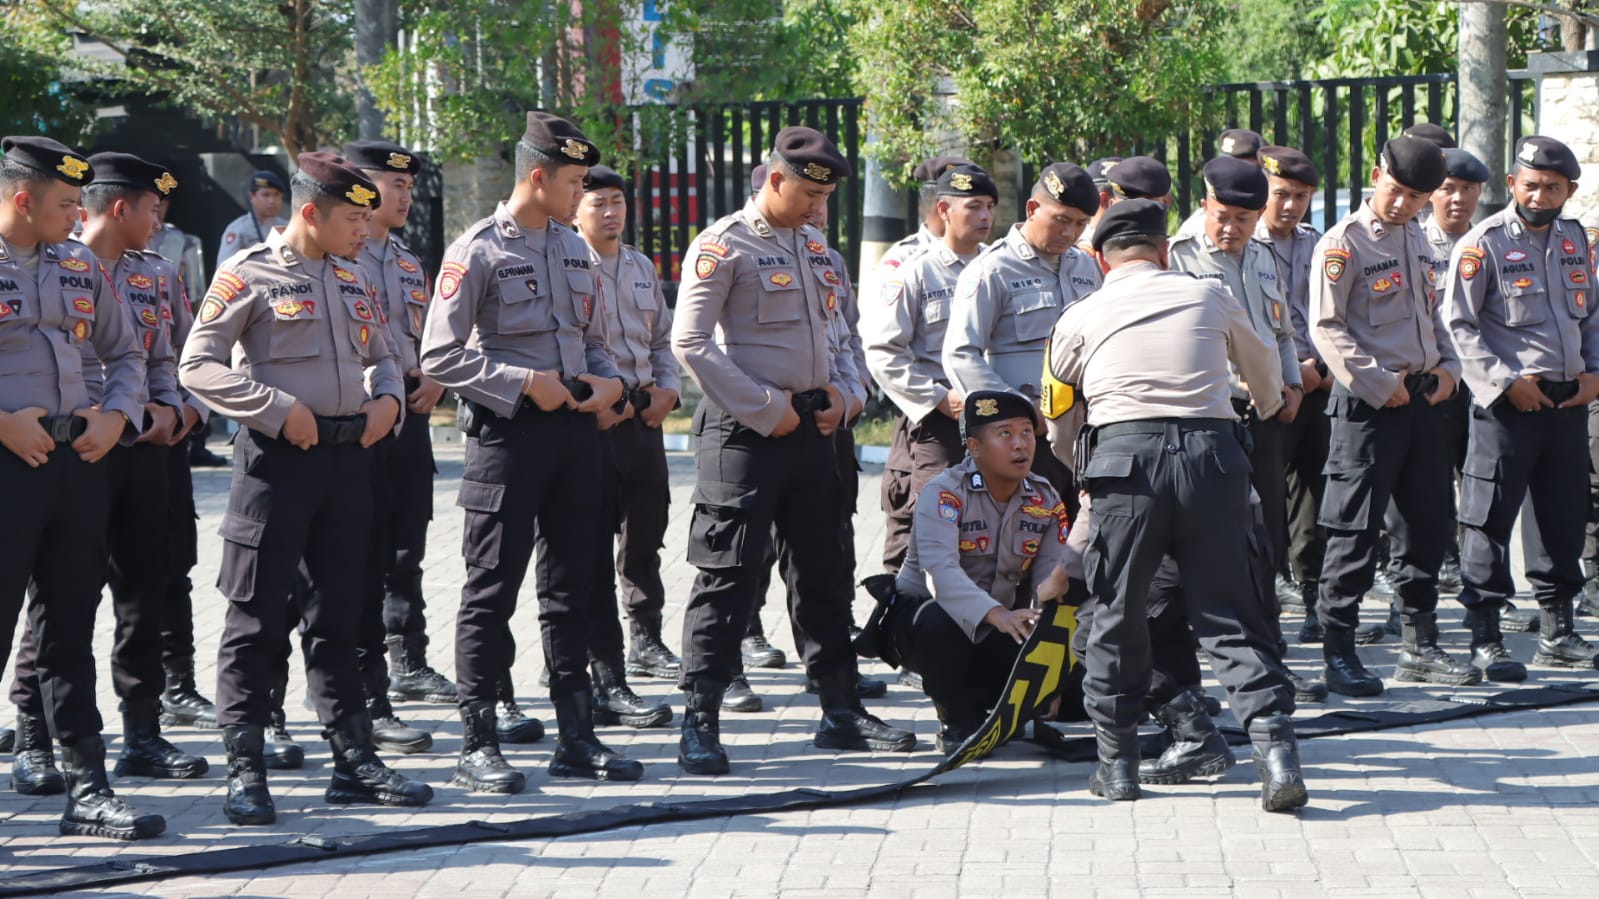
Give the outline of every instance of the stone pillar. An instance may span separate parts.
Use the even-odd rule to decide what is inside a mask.
[[[1587,226],[1599,226],[1599,51],[1531,54],[1527,68],[1538,76],[1537,109],[1537,132],[1562,141],[1570,146],[1583,168],[1583,175],[1577,191],[1567,203],[1566,214],[1579,219]]]

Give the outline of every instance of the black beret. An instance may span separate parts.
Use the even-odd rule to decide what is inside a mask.
[[[962,197],[985,196],[998,200],[997,188],[989,175],[980,167],[970,164],[964,164],[947,169],[938,177],[936,192],[938,196],[951,196]]]
[[[143,189],[164,197],[177,187],[177,181],[163,167],[155,165],[131,154],[116,152],[103,152],[89,157],[88,162],[94,172],[90,184],[119,185]]]
[[[355,141],[344,145],[343,156],[361,169],[403,173],[415,176],[421,172],[421,162],[418,156],[400,145],[384,141]]]
[[[50,138],[25,136],[9,136],[0,141],[0,148],[7,160],[38,171],[70,185],[82,186],[90,182],[93,175],[92,167],[86,159],[74,150]]]
[[[1170,193],[1172,182],[1171,176],[1164,164],[1154,158],[1146,156],[1133,156],[1122,160],[1106,171],[1106,179],[1113,191],[1122,199],[1161,198]]]
[[[921,163],[914,169],[913,176],[919,181],[925,183],[936,182],[945,171],[956,166],[965,165],[972,165],[971,161],[959,156],[951,155],[944,155],[931,158]]]
[[[1266,174],[1292,180],[1313,187],[1319,186],[1319,172],[1310,158],[1302,152],[1294,148],[1279,146],[1267,146],[1262,148],[1258,154],[1262,169]]]
[[[1104,157],[1093,161],[1087,168],[1088,173],[1096,185],[1103,187],[1107,181],[1106,172],[1114,165],[1122,161],[1122,157]]]
[[[1245,159],[1228,156],[1220,156],[1207,161],[1202,171],[1207,196],[1225,205],[1253,210],[1263,209],[1266,204],[1268,188],[1267,176],[1260,166]]]
[[[626,192],[626,183],[621,174],[609,167],[602,165],[590,166],[584,181],[584,191],[590,191],[607,188],[612,188]]]
[[[1434,144],[1441,149],[1448,149],[1455,148],[1457,144],[1453,137],[1442,127],[1432,122],[1424,122],[1414,124],[1402,132],[1402,137],[1424,140]]]
[[[1381,168],[1407,188],[1422,192],[1433,192],[1441,185],[1446,176],[1445,164],[1442,149],[1431,142],[1420,138],[1399,137],[1388,141],[1381,150]]]
[[[1224,131],[1220,136],[1218,143],[1219,152],[1226,156],[1254,161],[1265,142],[1260,134],[1252,130],[1235,128]]]
[[[521,140],[542,154],[563,164],[589,166],[598,164],[601,157],[599,149],[575,125],[563,118],[541,111],[529,111],[526,115],[526,127]]]
[[[301,153],[298,158],[300,173],[340,200],[362,208],[377,209],[381,204],[381,198],[376,185],[365,172],[342,157],[329,152],[318,151]]]
[[[253,193],[259,190],[269,188],[276,189],[283,193],[288,193],[287,181],[277,172],[272,170],[261,170],[254,173],[251,177],[248,190]]]
[[[1167,208],[1157,200],[1139,198],[1116,203],[1105,211],[1092,236],[1092,246],[1098,252],[1109,239],[1120,236],[1139,235],[1165,237],[1167,224]]]
[[[784,161],[790,170],[801,177],[818,184],[834,184],[853,173],[847,160],[831,139],[814,129],[802,126],[791,126],[779,132],[773,142],[773,153]]]
[[[1099,193],[1088,173],[1080,167],[1070,163],[1053,163],[1044,169],[1036,184],[1060,203],[1092,215],[1099,209]]]
[[[971,436],[976,428],[992,422],[1020,418],[1028,419],[1036,429],[1039,425],[1036,408],[1031,401],[1018,394],[1007,391],[979,390],[966,396],[962,416],[962,431],[965,436]]]
[[[1483,162],[1467,150],[1452,147],[1444,149],[1447,177],[1475,183],[1485,183],[1491,179],[1491,173]]]
[[[1542,170],[1554,171],[1573,181],[1580,180],[1581,168],[1573,152],[1564,143],[1548,137],[1534,135],[1521,138],[1516,145],[1515,161],[1518,166]]]
[[[756,166],[751,170],[750,179],[750,184],[752,192],[758,193],[766,183],[769,170],[767,164],[763,163]]]

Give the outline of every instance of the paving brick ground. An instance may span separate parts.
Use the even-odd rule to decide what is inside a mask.
[[[1581,705],[1304,742],[1302,748],[1312,805],[1299,816],[1264,815],[1246,749],[1239,767],[1212,782],[1150,789],[1138,803],[1109,805],[1086,794],[1089,765],[1060,763],[1021,743],[889,803],[638,828],[574,838],[467,846],[132,886],[128,894],[186,896],[402,897],[407,896],[876,896],[893,897],[1090,895],[1480,897],[1599,895],[1599,705]],[[459,724],[450,708],[407,703],[401,714],[436,731],[436,753],[388,760],[438,790],[428,809],[331,808],[321,799],[330,763],[295,673],[288,711],[293,729],[310,751],[305,770],[271,774],[280,820],[271,828],[234,828],[221,815],[223,749],[216,731],[175,730],[169,737],[212,760],[212,774],[191,782],[121,779],[115,786],[170,822],[167,837],[134,845],[57,836],[60,797],[34,799],[0,788],[0,874],[134,855],[180,853],[209,847],[479,820],[495,821],[659,798],[692,799],[807,786],[840,787],[891,782],[935,764],[933,712],[924,698],[898,685],[872,709],[896,725],[914,727],[923,742],[911,755],[833,754],[809,745],[817,712],[794,667],[751,675],[769,710],[755,715],[723,715],[735,771],[720,779],[684,777],[675,764],[676,730],[605,729],[603,738],[648,765],[644,782],[632,786],[549,780],[547,747],[508,747],[506,753],[538,789],[513,797],[470,794],[446,785],[459,744]],[[453,608],[463,576],[459,553],[461,515],[453,503],[461,459],[454,446],[442,448],[426,587],[432,603],[433,658],[447,667],[453,652]],[[227,471],[197,471],[202,538],[196,605],[202,683],[212,682],[223,600],[212,589],[220,547],[214,535],[228,481]],[[668,630],[675,633],[693,572],[682,560],[693,465],[687,455],[673,455],[673,517],[667,550]],[[553,726],[553,712],[535,684],[541,661],[532,591],[517,618],[519,694]],[[863,478],[857,546],[862,560],[877,558],[883,538],[875,468]],[[1393,685],[1382,700],[1334,700],[1329,709],[1444,695],[1447,689]],[[767,606],[768,634],[793,654],[781,601]],[[1445,640],[1464,648],[1457,605],[1447,603]],[[1395,645],[1363,650],[1382,673],[1391,673]],[[1307,674],[1317,669],[1318,652],[1295,647],[1291,662]],[[643,681],[639,693],[681,701],[666,681]],[[1579,674],[1538,670],[1532,683],[1580,679]],[[100,705],[114,723],[116,702],[103,675]],[[1530,658],[1532,637],[1517,634],[1509,641],[1519,658]],[[101,622],[100,657],[109,645],[109,621]],[[1459,696],[1493,693],[1493,688],[1467,688]]]

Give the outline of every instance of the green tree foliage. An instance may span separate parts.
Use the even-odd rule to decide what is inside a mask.
[[[1236,0],[1237,14],[1232,43],[1227,59],[1227,82],[1242,82],[1294,80],[1309,77],[1308,73],[1327,53],[1325,36],[1319,29],[1324,0]]]
[[[6,99],[0,106],[0,134],[45,133],[74,145],[87,134],[93,121],[92,112],[60,83],[59,71],[54,56],[22,43],[8,11],[0,17],[0,95]],[[62,35],[58,40],[62,47],[71,41]]]
[[[1458,2],[1420,2],[1416,0],[1323,0],[1320,27],[1326,53],[1321,62],[1311,68],[1311,78],[1362,77],[1378,74],[1420,74],[1456,72],[1458,66],[1459,6]],[[1524,67],[1528,53],[1546,49],[1538,28],[1540,12],[1524,7],[1507,5],[1508,65],[1512,68]]]

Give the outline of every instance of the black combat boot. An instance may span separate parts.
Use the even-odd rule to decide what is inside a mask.
[[[1437,580],[1438,589],[1442,592],[1452,594],[1458,594],[1464,585],[1458,546],[1450,545],[1446,549]]]
[[[424,783],[411,781],[386,766],[373,750],[371,721],[363,715],[355,715],[322,732],[333,750],[334,772],[325,794],[326,802],[340,804],[367,803],[407,807],[425,806],[433,797],[433,790]]]
[[[279,770],[299,769],[304,763],[304,750],[287,731],[284,707],[285,687],[281,684],[268,695],[271,706],[263,753],[264,764],[268,769]]]
[[[865,711],[858,697],[854,671],[847,670],[818,677],[819,699],[822,709],[822,719],[814,740],[817,748],[866,751],[910,752],[915,748],[916,738],[912,731],[892,727]]]
[[[1499,621],[1501,608],[1499,604],[1486,602],[1467,608],[1466,619],[1471,635],[1471,664],[1480,670],[1484,680],[1495,682],[1523,682],[1529,676],[1525,665],[1515,660],[1511,653],[1504,647]]]
[[[1380,695],[1383,691],[1383,684],[1380,678],[1366,669],[1360,659],[1355,648],[1353,629],[1342,625],[1329,625],[1326,630],[1323,646],[1323,654],[1325,663],[1324,680],[1329,691],[1343,695],[1364,697]]]
[[[1262,781],[1262,807],[1268,812],[1287,811],[1302,807],[1308,803],[1308,795],[1301,771],[1296,738],[1289,717],[1280,713],[1274,713],[1253,718],[1247,727],[1254,749],[1254,758]]]
[[[1573,600],[1566,599],[1552,602],[1540,603],[1541,617],[1538,648],[1533,661],[1535,665],[1586,670],[1594,670],[1596,665],[1596,649],[1575,632],[1573,614]]]
[[[1108,728],[1095,724],[1095,730],[1098,753],[1098,763],[1089,781],[1090,794],[1115,801],[1137,800],[1140,796],[1139,775],[1140,760],[1137,726]]]
[[[721,706],[730,712],[743,713],[754,713],[762,711],[764,704],[760,696],[754,693],[745,675],[741,672],[731,680],[722,697]]]
[[[366,694],[366,707],[372,723],[372,739],[376,748],[403,754],[424,753],[432,748],[433,738],[428,731],[409,725],[398,717],[387,694],[391,679],[379,664],[363,672]]]
[[[542,740],[545,734],[545,727],[539,719],[524,716],[514,696],[514,688],[510,674],[506,672],[499,681],[496,717],[497,738],[500,744],[523,744],[534,743]]]
[[[1329,691],[1325,683],[1321,680],[1303,677],[1285,666],[1284,673],[1293,691],[1296,703],[1321,703],[1327,700]]]
[[[683,718],[678,759],[679,766],[688,774],[713,775],[727,774],[730,769],[729,758],[719,739],[719,714],[724,690],[720,685],[701,679],[693,682],[685,693],[685,713]]]
[[[158,698],[128,699],[123,702],[123,748],[114,770],[118,776],[137,776],[159,778],[190,779],[203,775],[210,769],[205,758],[184,753],[161,736],[159,724],[161,706]]]
[[[552,777],[583,778],[606,781],[636,781],[641,779],[644,771],[642,764],[626,758],[602,744],[595,735],[593,697],[590,690],[582,689],[552,696],[557,715],[558,738],[548,770]]]
[[[870,699],[881,698],[887,694],[888,686],[886,682],[880,679],[861,674],[856,679],[857,696],[862,699]],[[819,695],[819,685],[815,680],[807,677],[806,682],[806,693],[812,695]]]
[[[944,703],[934,702],[934,709],[941,727],[935,737],[935,746],[939,752],[948,755],[952,753],[981,726],[982,718],[979,711],[971,707],[970,703]]]
[[[1275,577],[1274,587],[1281,611],[1303,612],[1307,609],[1304,591],[1304,585],[1297,584],[1288,576],[1280,572]]]
[[[428,665],[426,658],[426,636],[422,634],[408,635],[390,635],[385,638],[390,668],[387,691],[390,701],[421,701],[438,704],[454,704],[458,701],[455,683]]]
[[[782,650],[771,645],[763,633],[754,633],[742,639],[740,648],[745,668],[763,668],[780,669],[786,666],[786,656]]]
[[[16,732],[11,728],[0,726],[0,752],[11,752],[15,749],[16,741]]]
[[[1482,674],[1475,667],[1454,659],[1438,646],[1438,629],[1436,612],[1414,614],[1404,625],[1401,651],[1396,667],[1395,679],[1404,682],[1424,682],[1452,686],[1462,686],[1480,683]]]
[[[1205,709],[1190,692],[1185,691],[1153,711],[1153,717],[1169,734],[1171,743],[1159,758],[1140,761],[1137,778],[1141,783],[1170,785],[1185,783],[1196,777],[1219,774],[1233,767],[1237,763],[1226,740],[1216,727]]]
[[[1539,611],[1517,608],[1514,602],[1507,600],[1504,604],[1504,608],[1501,614],[1501,626],[1503,630],[1518,633],[1536,633],[1540,632],[1541,616]]]
[[[673,711],[667,703],[648,703],[631,690],[623,673],[623,667],[619,657],[608,661],[592,661],[594,721],[603,725],[619,724],[635,728],[647,728],[665,726],[672,720]]]
[[[463,728],[463,737],[461,754],[451,782],[473,791],[513,794],[522,792],[526,787],[526,777],[507,763],[500,752],[494,703],[476,702],[463,706],[460,711]]]
[[[108,784],[105,767],[105,745],[101,736],[97,734],[77,739],[72,745],[62,744],[62,760],[68,797],[66,809],[59,824],[59,833],[69,836],[94,836],[125,840],[148,839],[165,832],[166,822],[161,815],[141,814],[112,792]]]
[[[640,614],[630,617],[630,648],[626,663],[626,675],[640,677],[644,676],[677,679],[681,674],[681,659],[664,644],[661,635],[661,616],[657,613],[652,615]]]
[[[45,719],[19,712],[13,769],[13,787],[19,793],[30,795],[55,795],[66,791],[65,780],[55,764],[52,746]]]
[[[1403,630],[1403,623],[1398,601],[1394,600],[1389,605],[1389,615],[1382,623],[1360,625],[1356,628],[1354,640],[1357,645],[1371,645],[1381,643],[1389,636],[1402,636]]]
[[[185,726],[204,728],[217,728],[216,709],[214,703],[198,692],[195,682],[193,655],[164,660],[165,689],[160,698],[161,712],[160,723],[162,727]]]
[[[1302,645],[1313,645],[1322,643],[1325,635],[1324,630],[1315,611],[1311,609],[1305,615],[1298,637],[1298,642]]]
[[[243,724],[223,727],[223,739],[227,754],[228,775],[224,811],[227,818],[236,825],[268,825],[276,822],[275,805],[268,789],[265,761],[263,755],[265,728]]]

